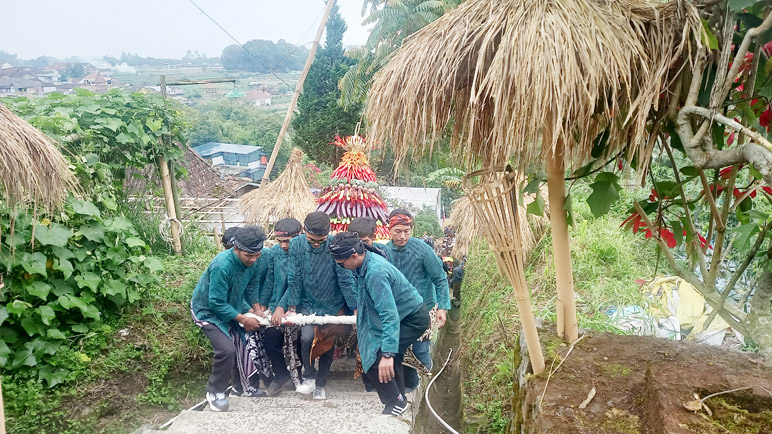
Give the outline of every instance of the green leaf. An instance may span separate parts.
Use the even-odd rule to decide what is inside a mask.
[[[39,298],[45,302],[51,290],[51,285],[39,281],[35,281],[30,285],[26,287],[28,293]]]
[[[81,215],[92,216],[97,217],[101,217],[101,213],[97,207],[92,203],[87,201],[75,199],[71,201],[74,212]]]
[[[0,325],[4,324],[3,323],[9,316],[6,306],[4,306],[0,305]]]
[[[760,232],[758,225],[759,224],[755,223],[750,223],[740,226],[735,229],[735,236],[736,236],[734,245],[739,251],[743,251],[747,250],[750,246],[750,241],[752,237],[756,234]]]
[[[48,226],[37,225],[35,232],[35,237],[43,246],[53,246],[62,247],[66,246],[69,239],[72,234],[71,230],[58,223],[52,223]]]
[[[29,336],[33,336],[37,334],[42,334],[44,331],[40,327],[39,323],[31,317],[22,318],[21,325]]]
[[[34,253],[23,258],[22,266],[28,274],[38,274],[43,276],[47,276],[46,266],[47,258],[45,255],[39,252]]]
[[[44,381],[48,384],[48,388],[51,388],[59,384],[64,382],[69,372],[68,370],[61,368],[55,368],[50,365],[46,365],[39,368],[38,373],[39,381]]]
[[[72,309],[73,307],[78,308],[84,315],[88,309],[88,305],[76,296],[70,294],[66,294],[59,297],[58,300],[61,306],[65,309]]]
[[[44,305],[38,307],[39,314],[44,325],[51,326],[50,321],[55,318],[55,313],[53,309],[48,305]]]
[[[693,166],[685,166],[678,170],[682,173],[687,176],[699,176],[699,171]]]
[[[674,237],[676,241],[677,246],[682,244],[683,237],[683,233],[684,231],[680,221],[678,220],[673,220],[671,223],[673,230]]]
[[[147,127],[153,132],[155,133],[156,132],[162,127],[162,123],[161,119],[154,118],[156,119],[148,119],[146,122]]]
[[[62,272],[65,279],[69,279],[72,274],[74,270],[71,262],[65,259],[55,259],[53,267],[54,269]]]
[[[76,324],[71,327],[71,330],[77,333],[84,333],[88,332],[88,326],[84,324],[80,323]]]
[[[95,294],[98,290],[98,287],[102,280],[99,275],[91,272],[86,272],[75,277],[75,280],[79,288],[84,288],[89,287]]]
[[[115,139],[118,143],[123,144],[131,143],[131,137],[127,134],[123,132],[120,132],[115,138]]]
[[[55,279],[50,282],[53,284],[53,292],[57,297],[61,296],[65,294],[74,294],[73,288],[69,284],[63,280],[59,279]]]
[[[36,366],[38,362],[35,353],[35,348],[32,343],[28,342],[19,348],[15,351],[14,358],[11,369],[16,369],[22,366]]]
[[[101,315],[100,311],[99,310],[96,306],[92,304],[88,304],[86,311],[82,314],[87,318],[91,318],[95,320],[99,320]]]
[[[709,29],[707,20],[703,19],[702,21],[703,27],[704,32],[702,36],[702,41],[704,45],[709,47],[712,51],[718,49],[718,41],[716,37],[710,29]]]
[[[66,336],[58,329],[54,328],[51,328],[47,329],[47,337],[60,340],[65,340]]]
[[[589,186],[593,191],[586,200],[592,212],[595,217],[599,217],[607,213],[610,209],[611,205],[619,199],[619,193],[621,189],[618,183],[619,177],[609,172],[600,172],[596,178],[594,183]]]
[[[60,259],[65,259],[67,260],[72,259],[76,256],[68,249],[63,247],[59,247],[55,246],[50,248],[55,257],[59,258]]]
[[[527,213],[539,216],[543,216],[544,205],[545,201],[538,192],[535,195],[535,200],[528,204],[526,209]]]
[[[158,272],[163,271],[164,267],[160,260],[154,257],[147,257],[144,261],[144,265],[152,272]]]
[[[727,4],[729,8],[732,12],[740,12],[744,9],[754,5],[757,0],[728,0]]]
[[[109,248],[106,255],[108,259],[112,261],[117,264],[121,264],[125,262],[128,258],[129,254],[125,247],[119,245],[114,247]]]
[[[123,216],[118,216],[111,220],[107,220],[105,223],[109,231],[121,233],[129,230],[133,229],[133,225],[129,219]]]
[[[109,296],[117,296],[124,299],[126,298],[126,285],[120,281],[111,279],[111,280],[106,280],[102,288],[102,293]]]
[[[126,239],[126,244],[131,248],[140,246],[142,247],[146,247],[146,243],[141,239],[136,237],[130,237]]]
[[[91,224],[85,225],[80,226],[79,231],[86,238],[91,241],[100,242],[104,241],[105,227],[102,223],[98,222],[92,222]]]
[[[566,212],[567,221],[567,225],[570,227],[574,225],[573,207],[572,202],[572,196],[569,194],[570,195],[566,196],[564,209]]]
[[[0,340],[0,366],[4,366],[7,364],[9,357],[12,353],[12,352],[5,342],[6,341]]]
[[[537,192],[542,181],[539,177],[534,177],[526,186],[523,190],[524,193],[530,193],[532,194]]]
[[[19,316],[27,309],[32,307],[32,305],[28,303],[18,299],[15,299],[12,303],[6,304],[7,312],[14,315]]]

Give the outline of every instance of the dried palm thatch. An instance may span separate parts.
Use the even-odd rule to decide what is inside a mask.
[[[308,213],[313,212],[316,202],[304,175],[302,165],[303,152],[299,149],[294,148],[285,170],[272,182],[265,187],[247,193],[240,199],[240,212],[245,215],[247,224],[257,224],[267,226],[271,226],[277,221],[284,218],[294,218],[302,222]]]
[[[406,157],[411,147],[414,154],[430,151],[453,119],[452,150],[470,165],[481,162],[484,167],[506,163],[512,155],[517,155],[516,165],[521,168],[555,153],[567,163],[583,164],[590,156],[594,139],[602,130],[609,129],[609,154],[626,145],[628,158],[638,155],[646,160],[652,149],[645,149],[645,125],[651,110],[656,108],[682,62],[700,42],[702,28],[696,9],[687,1],[651,2],[635,0],[469,0],[413,35],[375,77],[368,104],[367,117],[372,125],[370,135],[379,143],[391,142],[398,162]],[[565,141],[566,153],[558,149],[560,140]]]
[[[453,203],[447,225],[455,227],[455,235],[453,248],[450,255],[454,258],[461,259],[468,255],[469,248],[473,240],[483,235],[482,229],[476,220],[473,206],[468,196],[464,195]],[[517,216],[520,220],[520,242],[527,259],[548,225],[549,205],[546,200],[544,208],[545,216],[527,215],[525,207],[533,198],[525,195],[525,204],[518,204],[519,208]],[[543,198],[547,198],[545,188],[540,193]]]
[[[65,200],[69,191],[77,190],[78,182],[68,167],[68,163],[54,142],[47,136],[0,104],[0,188],[2,188],[2,197],[8,205],[31,202],[47,212],[57,209]]]

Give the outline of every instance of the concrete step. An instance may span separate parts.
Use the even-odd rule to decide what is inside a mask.
[[[255,398],[229,397],[230,408],[228,412],[214,412],[207,407],[202,411],[183,411],[166,431],[146,430],[142,434],[169,433],[256,433],[320,434],[349,432],[360,433],[409,433],[412,419],[412,406],[399,418],[381,414],[383,406],[375,392],[365,392],[361,379],[353,379],[352,371],[331,371],[325,390],[327,399],[323,401],[312,399],[311,395],[297,394],[289,383],[281,395],[269,398]],[[412,394],[407,398],[412,401]]]

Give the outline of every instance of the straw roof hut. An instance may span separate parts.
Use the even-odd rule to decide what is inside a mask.
[[[372,125],[369,135],[379,143],[392,143],[398,162],[406,157],[410,149],[419,154],[431,148],[453,120],[452,150],[469,164],[480,163],[487,167],[507,163],[512,155],[520,157],[513,163],[521,168],[557,152],[569,164],[580,164],[589,158],[593,140],[603,129],[610,128],[610,154],[629,142],[628,158],[640,151],[645,158],[652,151],[641,146],[650,109],[657,108],[662,93],[669,83],[682,56],[690,53],[692,42],[700,40],[701,24],[696,9],[686,1],[648,2],[640,0],[559,0],[541,1],[519,0],[469,0],[422,29],[407,40],[375,77],[368,103],[367,116]],[[561,138],[572,138],[565,141],[566,152],[559,152]]]
[[[606,154],[625,148],[627,158],[638,157],[639,164],[646,165],[652,149],[644,140],[650,113],[656,109],[692,49],[701,45],[702,25],[695,7],[686,1],[650,2],[639,0],[469,0],[413,35],[374,78],[366,114],[372,125],[370,135],[377,142],[392,144],[398,165],[411,149],[417,155],[429,150],[452,123],[451,149],[471,167],[481,164],[490,187],[500,191],[511,176],[493,176],[516,154],[515,168],[523,169],[544,161],[548,178],[549,200],[553,209],[565,210],[565,167],[583,163],[590,158],[594,139],[604,130],[609,136]],[[578,337],[566,213],[554,212],[550,214],[558,294],[558,334],[573,343]],[[521,311],[529,347],[538,339],[531,324],[524,324],[531,307],[518,288],[525,281],[512,283],[527,312]],[[507,233],[517,224],[510,210],[498,209],[494,214],[505,217],[489,235]],[[512,263],[498,263],[521,277],[522,258],[513,255]],[[535,360],[534,371],[544,370],[543,360]],[[479,206],[474,208],[478,216],[489,217]],[[499,207],[508,206],[509,200],[497,201]]]
[[[78,182],[68,167],[68,163],[55,143],[47,136],[0,104],[0,181],[1,197],[10,207],[15,204],[32,202],[46,211],[52,211],[58,208],[65,200],[69,191],[77,190]]]
[[[277,221],[284,218],[292,217],[302,222],[309,213],[313,212],[316,206],[316,201],[306,180],[302,165],[303,152],[296,147],[292,152],[285,170],[272,182],[266,186],[243,195],[240,200],[240,210],[245,216],[247,224],[273,225]]]

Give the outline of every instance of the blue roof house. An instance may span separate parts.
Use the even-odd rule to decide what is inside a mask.
[[[205,144],[194,147],[193,150],[203,158],[210,160],[214,167],[222,166],[243,167],[244,171],[238,173],[238,176],[247,177],[253,180],[261,180],[267,164],[267,157],[262,147],[256,146],[225,143],[210,142]]]

